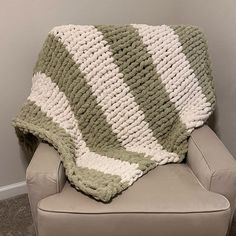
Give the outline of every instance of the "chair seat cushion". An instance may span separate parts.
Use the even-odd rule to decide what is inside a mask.
[[[165,236],[192,235],[221,236],[226,235],[230,214],[230,206],[228,200],[221,195],[207,191],[198,181],[186,164],[170,164],[169,165],[161,166],[150,172],[136,182],[129,188],[110,202],[105,204],[97,201],[77,191],[67,183],[61,193],[50,196],[40,201],[38,207],[38,225],[39,235],[71,235],[84,236],[101,235],[105,236],[146,235],[150,236],[155,235]]]

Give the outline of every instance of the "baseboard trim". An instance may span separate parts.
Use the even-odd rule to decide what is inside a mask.
[[[0,187],[0,200],[6,199],[7,198],[14,197],[14,196],[22,194],[27,193],[27,190],[26,183],[27,182],[23,181],[21,182],[20,182],[12,184],[5,186]]]

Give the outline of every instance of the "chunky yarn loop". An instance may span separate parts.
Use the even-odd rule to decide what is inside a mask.
[[[202,125],[212,113],[215,101],[211,72],[206,42],[202,33],[198,28],[190,26],[151,26],[138,24],[120,26],[108,25],[87,26],[73,25],[68,25],[56,27],[51,30],[43,46],[34,70],[31,93],[21,110],[14,120],[13,124],[21,141],[31,144],[31,140],[34,144],[36,139],[31,139],[33,135],[39,140],[52,144],[59,152],[69,181],[79,190],[101,201],[108,202],[116,195],[131,185],[140,177],[157,166],[169,163],[181,162],[186,155],[188,138],[194,129]]]

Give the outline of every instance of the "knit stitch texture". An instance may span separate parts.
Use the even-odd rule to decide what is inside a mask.
[[[108,202],[116,195],[131,185],[140,177],[158,165],[181,162],[185,157],[187,150],[188,138],[193,130],[202,125],[213,111],[215,99],[209,59],[206,42],[203,34],[197,27],[187,26],[151,26],[139,24],[117,26],[111,25],[98,25],[94,26],[68,25],[56,27],[51,30],[43,46],[34,70],[31,93],[21,110],[13,122],[20,141],[32,149],[34,143],[47,142],[56,148],[64,165],[67,177],[75,188],[103,202]]]

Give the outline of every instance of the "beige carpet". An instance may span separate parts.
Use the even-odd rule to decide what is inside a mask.
[[[0,236],[35,236],[34,227],[33,228],[32,217],[30,212],[30,208],[28,198],[26,194],[5,200],[0,201]],[[234,219],[234,220],[231,231],[230,236],[236,236],[236,219]]]

